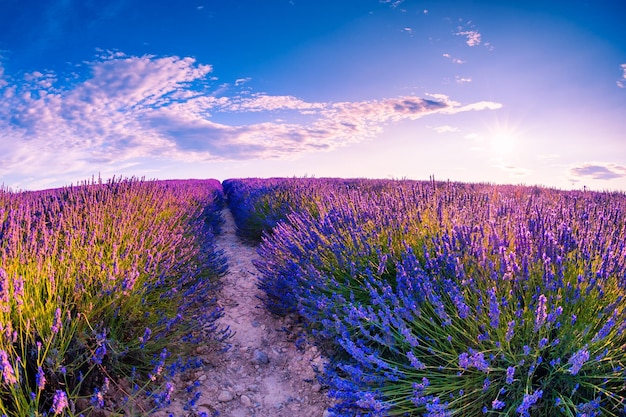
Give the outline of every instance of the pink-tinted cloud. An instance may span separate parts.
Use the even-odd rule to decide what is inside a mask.
[[[456,35],[462,36],[466,37],[466,44],[471,47],[480,45],[481,43],[481,35],[478,31],[472,30],[468,30],[466,31],[462,31],[456,32]]]
[[[306,152],[329,150],[375,137],[386,125],[404,120],[414,120],[436,113],[447,114],[500,108],[500,103],[479,102],[462,105],[441,94],[431,94],[428,99],[411,96],[364,101],[326,102],[309,102],[293,96],[275,96],[261,93],[227,96],[229,86],[213,87],[212,66],[199,64],[193,58],[142,56],[127,56],[119,52],[103,51],[98,59],[86,65],[87,73],[69,85],[60,85],[59,80],[68,76],[45,72],[31,72],[16,83],[0,71],[0,163],[0,177],[18,172],[27,177],[46,169],[52,177],[56,173],[72,174],[76,178],[98,171],[105,172],[148,158],[194,161],[265,158],[291,158]],[[237,120],[237,124],[223,120]]]
[[[235,112],[256,112],[282,110],[295,110],[303,112],[311,110],[318,110],[325,107],[325,103],[309,103],[292,96],[272,96],[261,94],[254,94],[249,97],[237,97],[230,99],[224,109]]]
[[[584,163],[570,168],[569,172],[574,178],[579,179],[585,178],[597,180],[610,180],[620,178],[626,178],[626,166],[613,163]]]

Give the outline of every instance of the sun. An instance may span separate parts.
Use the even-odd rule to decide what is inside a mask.
[[[490,143],[492,151],[497,154],[509,154],[514,150],[515,146],[515,133],[509,130],[504,130],[500,129],[490,134]]]
[[[517,125],[498,120],[487,128],[488,132],[487,137],[492,151],[495,155],[500,156],[511,154],[516,150],[520,135],[520,131]]]

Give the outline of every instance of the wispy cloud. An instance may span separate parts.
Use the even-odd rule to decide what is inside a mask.
[[[404,2],[404,0],[379,0],[379,2],[385,4],[389,4],[392,8],[396,8]]]
[[[472,82],[472,78],[470,77],[466,77],[456,76],[455,78],[455,82],[458,84],[464,84]]]
[[[463,64],[467,62],[463,60],[455,57],[454,57],[448,53],[444,53],[443,56],[444,57],[450,59],[453,63],[458,64]]]
[[[436,131],[438,133],[446,133],[459,132],[460,130],[459,128],[447,125],[442,126],[432,127],[432,129]]]
[[[518,178],[525,177],[531,174],[533,172],[529,169],[525,168],[506,163],[503,161],[498,159],[496,162],[495,167],[507,173],[511,177]]]
[[[626,88],[626,63],[623,64],[621,64],[620,67],[622,70],[622,77],[616,82],[619,88]],[[1,76],[1,72],[0,74]]]
[[[239,86],[248,83],[250,80],[251,82],[251,77],[243,77],[245,78],[240,78],[235,80],[235,86]]]
[[[610,180],[620,178],[626,178],[626,166],[613,163],[584,163],[570,168],[569,173],[576,179],[580,179],[585,178],[597,180]]]
[[[0,62],[0,88],[1,88],[5,87],[8,83],[4,78],[4,70],[1,60]],[[2,58],[0,55],[0,59]]]
[[[461,104],[442,94],[432,94],[425,98],[410,96],[363,101],[325,102],[309,102],[293,96],[278,96],[261,93],[238,94],[230,87],[213,85],[212,66],[197,63],[193,58],[142,56],[127,56],[118,52],[104,52],[97,59],[84,65],[86,72],[69,84],[64,82],[68,75],[45,72],[33,72],[14,79],[0,71],[0,182],[5,175],[19,173],[24,177],[35,175],[45,167],[50,176],[61,173],[82,177],[95,171],[110,171],[146,158],[193,161],[275,158],[291,158],[310,151],[329,150],[375,137],[386,125],[404,120],[414,120],[433,114],[450,114],[499,108],[501,104],[487,101]]]

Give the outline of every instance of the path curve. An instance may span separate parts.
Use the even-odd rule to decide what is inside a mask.
[[[314,366],[322,370],[324,360],[315,346],[306,342],[301,328],[290,318],[282,318],[271,315],[264,307],[259,299],[261,292],[256,286],[258,273],[251,261],[258,258],[255,247],[244,244],[237,236],[233,216],[227,208],[221,212],[224,222],[221,233],[216,240],[217,250],[223,250],[228,260],[229,271],[222,279],[223,287],[218,297],[218,304],[224,309],[224,315],[219,321],[220,326],[229,326],[234,333],[229,341],[231,345],[229,350],[222,354],[206,353],[202,358],[205,364],[203,369],[191,371],[181,379],[198,383],[199,398],[189,410],[182,408],[190,400],[184,392],[176,393],[171,406],[156,413],[155,417],[179,416],[190,417],[205,415],[211,417],[217,412],[220,417],[322,417],[331,415],[326,411],[330,404],[325,392],[317,381]]]

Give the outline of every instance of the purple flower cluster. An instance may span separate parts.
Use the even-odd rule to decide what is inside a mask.
[[[521,404],[516,408],[516,412],[522,417],[530,417],[529,409],[538,402],[541,397],[542,399],[543,392],[542,390],[538,390],[530,394],[524,394],[524,396]]]
[[[489,364],[486,360],[483,352],[477,352],[470,348],[470,353],[463,352],[459,356],[459,367],[463,369],[467,369],[473,367],[482,372],[487,373],[489,372]]]
[[[586,346],[572,355],[568,361],[568,363],[571,367],[570,366],[569,372],[573,375],[577,375],[580,370],[587,360],[589,359],[590,355]]]

